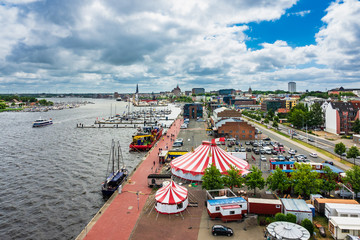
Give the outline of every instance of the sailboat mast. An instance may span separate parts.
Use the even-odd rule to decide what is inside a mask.
[[[115,171],[114,167],[115,169],[115,162],[114,164],[115,158],[115,143],[113,140],[112,145],[112,173],[116,172]]]

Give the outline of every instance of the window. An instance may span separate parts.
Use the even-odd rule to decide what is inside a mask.
[[[232,130],[228,131],[231,133],[232,133]]]
[[[241,209],[242,207],[242,205],[238,205],[240,206]]]
[[[239,130],[237,130],[236,133],[239,133]]]
[[[231,213],[232,215],[235,214],[235,211],[230,211],[230,215]]]
[[[291,169],[295,167],[294,166],[292,163],[290,166]]]
[[[342,233],[349,233],[351,231],[348,229],[342,229]]]
[[[242,133],[245,133],[245,130],[242,130]]]
[[[348,214],[340,214],[340,217],[348,217]]]
[[[252,130],[249,130],[249,133],[252,133]]]
[[[358,215],[350,214],[350,217],[358,217]]]
[[[177,205],[177,209],[179,209],[183,208],[183,202],[182,202],[178,204]]]
[[[221,133],[224,133],[224,131],[221,131]]]
[[[249,135],[249,138],[252,138],[252,135]]]
[[[281,208],[281,206],[280,205],[276,205],[276,208]]]
[[[245,135],[242,135],[242,138],[245,139]]]
[[[220,211],[220,207],[216,207],[215,209],[216,211]]]

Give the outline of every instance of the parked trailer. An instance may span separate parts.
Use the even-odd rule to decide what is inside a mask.
[[[359,204],[356,200],[348,199],[330,199],[320,198],[316,198],[314,201],[315,210],[319,213],[324,214],[325,212],[325,203],[331,203],[348,204]]]
[[[171,174],[149,174],[147,178],[148,178],[148,186],[150,187],[154,187],[154,186],[158,187],[162,186],[163,182],[166,181],[170,181],[171,179]]]
[[[250,213],[259,214],[270,215],[274,215],[277,213],[281,213],[282,211],[282,204],[280,200],[276,199],[270,199],[252,198],[248,198],[248,212]]]

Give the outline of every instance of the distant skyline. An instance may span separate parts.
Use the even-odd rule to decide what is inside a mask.
[[[203,87],[207,91],[228,88],[247,90],[250,86],[254,90],[287,90],[289,82],[296,82],[296,91],[322,91],[342,86],[346,88],[360,88],[360,1],[356,0],[317,1],[303,0],[242,0],[230,1],[208,0],[158,0],[154,1],[94,0],[83,1],[75,0],[50,1],[42,0],[6,0],[0,2],[0,23],[2,27],[0,34],[0,93],[39,93],[134,92],[138,83],[140,92],[151,92],[170,91],[178,85],[182,91]]]

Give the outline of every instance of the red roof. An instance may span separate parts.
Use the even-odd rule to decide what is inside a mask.
[[[157,202],[164,204],[175,204],[183,202],[187,197],[188,193],[188,190],[184,187],[178,185],[173,181],[172,180],[169,184],[159,189],[156,193],[155,198]]]

